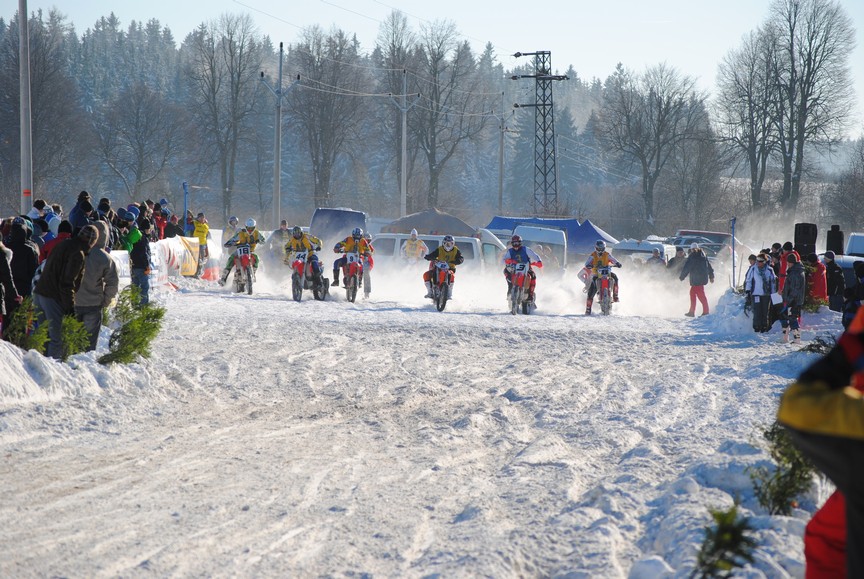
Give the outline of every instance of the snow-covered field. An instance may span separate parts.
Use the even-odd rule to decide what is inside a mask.
[[[756,335],[721,281],[709,287],[713,311],[709,317],[687,319],[687,285],[651,283],[621,269],[621,302],[610,317],[585,317],[582,287],[539,277],[537,311],[530,317],[506,313],[504,277],[458,276],[452,303],[440,314],[424,299],[420,272],[397,276],[376,275],[372,297],[350,305],[339,290],[328,302],[292,302],[287,283],[260,278],[255,296],[236,295],[211,283],[184,279],[178,291],[154,294],[168,311],[151,359],[127,366],[102,367],[91,353],[62,364],[0,344],[0,577],[278,576],[389,577],[685,577],[691,572],[713,508],[728,508],[738,496],[760,543],[756,564],[743,577],[803,577],[803,526],[829,489],[818,488],[792,517],[767,516],[755,500],[746,468],[768,462],[760,431],[772,422],[780,392],[814,356],[779,341],[779,334]],[[840,331],[838,316],[824,311],[804,318],[803,339]]]

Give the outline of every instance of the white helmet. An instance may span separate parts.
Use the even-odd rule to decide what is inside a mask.
[[[253,229],[256,227],[256,223],[255,219],[251,218],[247,219],[247,220],[245,225],[247,229]]]
[[[416,239],[418,235],[418,233],[416,229],[412,229],[410,233],[410,235],[412,239]]]

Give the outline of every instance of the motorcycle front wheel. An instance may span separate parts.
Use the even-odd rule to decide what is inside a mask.
[[[303,292],[302,282],[298,273],[292,273],[292,296],[295,301],[300,302],[302,298],[302,290]]]
[[[246,279],[245,281],[247,294],[252,296],[253,292],[253,271],[251,266],[247,266],[245,269],[245,275]]]
[[[355,302],[357,293],[358,277],[355,275],[353,275],[348,277],[348,284],[346,287],[346,297],[349,302]]]
[[[445,282],[440,288],[439,292],[437,296],[436,307],[438,312],[444,311],[446,304],[448,300],[449,292],[449,283]]]

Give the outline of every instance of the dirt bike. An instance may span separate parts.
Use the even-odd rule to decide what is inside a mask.
[[[510,272],[510,281],[511,285],[509,297],[509,301],[511,314],[515,315],[521,306],[522,314],[528,315],[536,306],[530,294],[531,277],[530,274],[531,270],[530,263],[524,262],[518,263],[508,260],[508,268]]]
[[[292,276],[292,296],[295,301],[301,301],[303,289],[312,289],[314,298],[319,301],[324,300],[329,291],[329,280],[323,277],[320,273],[316,275],[313,269],[312,262],[309,258],[308,252],[304,251],[294,252],[293,258],[290,261],[293,271]]]
[[[346,261],[342,268],[342,273],[345,285],[346,297],[349,302],[355,302],[358,289],[364,276],[364,270],[363,259],[357,252],[345,253]]]
[[[234,268],[235,268],[233,281],[234,291],[241,294],[244,290],[251,296],[253,292],[254,273],[253,266],[254,260],[250,245],[245,243],[243,244],[225,244],[229,247],[234,245],[235,249],[234,254]]]
[[[610,315],[613,301],[613,286],[614,281],[611,275],[611,266],[603,266],[598,268],[596,281],[597,293],[601,308],[602,315]]]
[[[441,261],[435,261],[432,265],[431,273],[430,277],[432,293],[431,298],[436,307],[439,312],[445,309],[447,301],[451,297],[452,287],[452,273],[447,262]]]

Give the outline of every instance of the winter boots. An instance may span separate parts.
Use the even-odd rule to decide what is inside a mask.
[[[227,278],[230,273],[230,269],[224,268],[223,272],[218,281],[218,282],[220,286],[224,286],[227,281]]]
[[[793,343],[798,344],[802,343],[801,342],[800,330],[798,329],[794,329],[792,333],[793,333]]]
[[[586,310],[585,314],[587,315],[591,315],[592,311],[593,299],[588,299],[586,303]]]
[[[333,281],[331,285],[331,287],[338,287],[339,285],[339,270],[334,268],[333,273]]]
[[[425,281],[425,284],[427,292],[425,296],[423,297],[428,298],[432,298],[432,288],[431,281]]]

